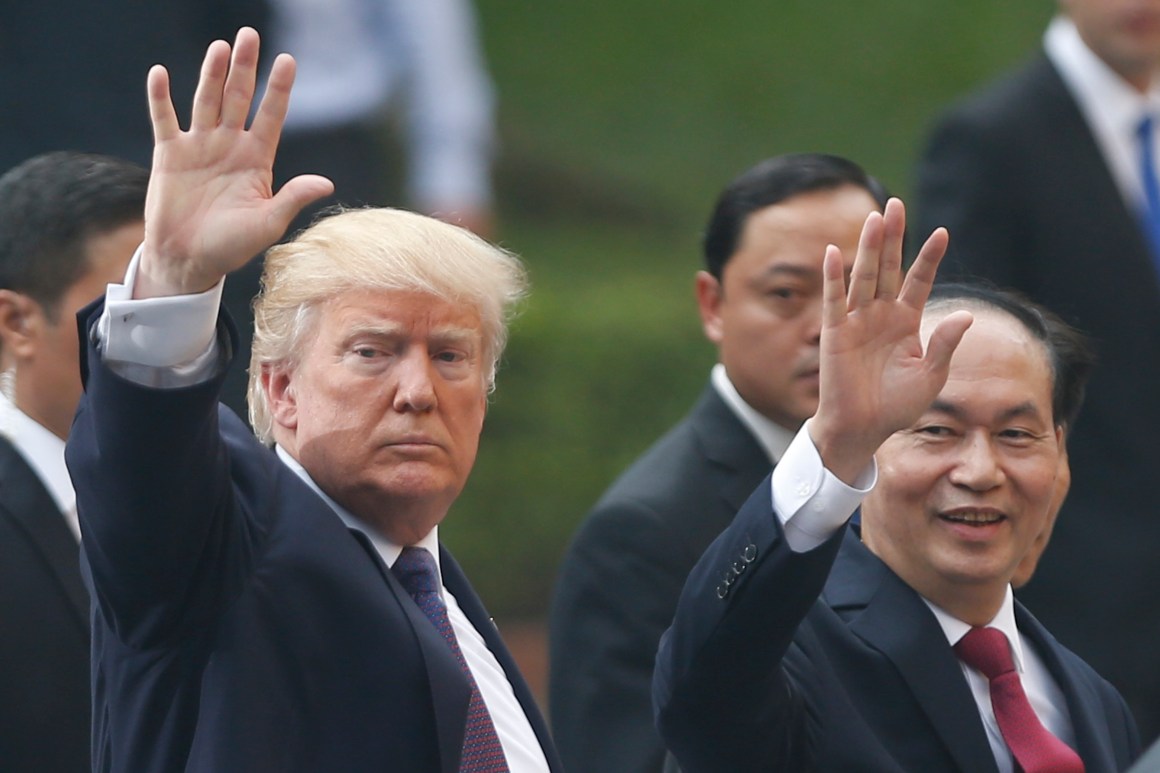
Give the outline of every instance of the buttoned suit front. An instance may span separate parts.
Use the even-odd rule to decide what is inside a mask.
[[[1041,53],[1024,66],[951,108],[937,123],[918,171],[918,234],[946,225],[951,238],[940,277],[979,276],[1027,294],[1093,337],[1097,358],[1084,406],[1068,440],[1073,483],[1036,576],[1018,595],[1060,639],[1119,687],[1131,705],[1146,739],[1160,734],[1160,669],[1156,668],[1155,648],[1160,638],[1160,615],[1140,613],[1160,607],[1160,518],[1155,517],[1154,479],[1160,466],[1160,400],[1160,279],[1135,212],[1128,207],[1072,94],[1047,56]]]
[[[60,510],[38,476],[7,438],[0,437],[0,769],[8,773],[74,773],[89,770],[89,599],[81,579],[79,547]]]
[[[906,771],[979,773],[998,770],[980,715],[959,664],[936,618],[920,597],[860,542],[855,526],[841,529],[821,547],[796,554],[786,544],[779,519],[773,513],[768,479],[762,482],[727,530],[713,543],[691,574],[671,629],[661,643],[653,689],[661,731],[684,771]],[[1060,644],[1017,602],[1015,619],[1026,640],[1034,647],[1064,695],[1087,773],[1122,771],[1140,751],[1134,723],[1118,692]]]
[[[468,682],[450,648],[362,536],[347,528],[325,501],[256,439],[239,419],[216,403],[222,377],[186,388],[155,389],[131,383],[110,371],[90,342],[82,364],[86,388],[66,456],[76,487],[94,608],[95,771],[309,772],[457,771],[470,693]],[[560,770],[543,720],[498,631],[449,552],[441,550],[442,580],[502,666],[554,771]],[[81,313],[83,339],[101,312],[101,304]]]
[[[551,612],[550,667],[551,718],[557,744],[570,773],[590,771],[661,771],[665,750],[652,721],[651,682],[657,644],[671,620],[687,574],[709,543],[728,525],[757,482],[770,471],[771,464],[764,450],[710,383],[688,416],[657,442],[618,479],[594,507],[573,539],[561,568]]]

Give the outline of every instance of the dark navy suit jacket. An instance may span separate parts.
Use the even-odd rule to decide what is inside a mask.
[[[960,771],[978,773],[997,769],[980,715],[958,662],[937,620],[919,596],[863,545],[852,526],[812,551],[800,554],[790,551],[773,511],[768,477],[695,567],[680,600],[673,625],[662,640],[653,684],[660,731],[685,773],[764,771]],[[1063,691],[1087,773],[1122,771],[1140,751],[1135,725],[1120,695],[1079,658],[1063,647],[1017,602],[1016,622]]]
[[[557,745],[570,773],[659,773],[663,766],[665,749],[653,723],[651,697],[652,672],[659,639],[670,623],[688,573],[709,544],[729,524],[758,481],[771,470],[767,454],[710,383],[689,415],[636,461],[601,498],[575,535],[561,567],[551,612],[551,720]]]
[[[141,773],[178,771],[304,772],[457,771],[469,697],[468,682],[445,642],[367,543],[345,527],[328,505],[254,437],[236,416],[216,404],[221,378],[187,388],[153,389],[127,382],[106,368],[90,342],[82,364],[87,389],[68,445],[67,458],[78,494],[88,581],[94,596],[93,629],[94,754],[96,770]],[[441,552],[442,579],[502,665],[550,761],[559,770],[548,734],[531,694],[481,602],[449,553]],[[100,305],[81,316],[96,321]]]
[[[80,573],[79,548],[54,500],[24,458],[8,440],[0,437],[0,769],[8,773],[75,773],[89,769],[89,601]]]

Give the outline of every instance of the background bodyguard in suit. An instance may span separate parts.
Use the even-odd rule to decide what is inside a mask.
[[[721,193],[704,235],[705,269],[696,275],[696,292],[705,334],[718,347],[720,362],[691,414],[646,452],[602,497],[573,540],[563,564],[551,611],[551,715],[555,738],[570,771],[660,771],[665,750],[653,724],[650,688],[657,644],[671,620],[686,575],[709,543],[729,522],[817,405],[817,366],[823,255],[827,244],[837,244],[852,257],[866,214],[883,209],[887,197],[881,185],[851,161],[823,154],[796,154],[767,159],[741,174]]]
[[[75,773],[90,770],[89,600],[81,579],[74,491],[64,463],[64,446],[81,393],[75,313],[123,275],[130,253],[141,240],[148,172],[135,164],[105,156],[56,151],[27,160],[0,177],[0,593],[0,769],[10,773]]]
[[[1149,236],[1160,233],[1160,188],[1154,186],[1159,137],[1140,138],[1143,118],[1160,119],[1160,3],[1155,0],[1060,0],[1060,13],[1046,32],[1043,48],[1028,63],[950,109],[938,122],[918,169],[919,228],[948,227],[952,238],[943,276],[980,275],[1022,291],[1094,337],[1100,364],[1091,381],[1086,406],[1068,441],[1075,480],[1052,544],[1034,580],[1020,594],[1047,626],[1118,686],[1132,706],[1146,739],[1160,735],[1160,669],[1155,668],[1160,616],[1139,612],[1160,608],[1160,519],[1155,517],[1154,480],[1160,457],[1154,434],[1160,423],[1160,285],[1160,243]],[[1128,575],[1135,581],[1113,589],[1109,584]]]
[[[947,236],[941,228],[929,238],[903,281],[900,269],[903,216],[900,201],[890,201],[883,216],[868,217],[847,292],[838,248],[826,250],[819,406],[777,466],[693,570],[659,654],[653,687],[661,732],[686,773],[714,770],[823,770],[1116,771],[1125,769],[1140,750],[1134,723],[1119,693],[1061,645],[1012,596],[1009,582],[1050,520],[1062,456],[1063,420],[1082,395],[1082,364],[1059,361],[1076,347],[1054,345],[1059,329],[1045,323],[1045,313],[999,291],[948,286],[926,303]],[[861,501],[861,528],[846,528],[846,520]]]
[[[268,252],[251,366],[251,417],[267,449],[216,398],[236,340],[227,321],[218,318],[222,276],[273,242],[304,204],[332,190],[326,178],[300,175],[273,192],[271,169],[293,77],[293,59],[277,58],[261,106],[247,129],[257,70],[258,35],[243,28],[232,48],[220,40],[207,51],[188,132],[177,124],[163,67],[150,71],[148,91],[156,144],[147,204],[145,241],[124,277],[80,322],[86,333],[86,391],[67,453],[77,490],[87,569],[94,595],[94,769],[105,771],[559,771],[545,725],[492,621],[451,555],[440,547],[437,528],[472,469],[510,305],[524,293],[524,274],[518,260],[463,230],[422,216],[388,210],[356,210],[325,219],[290,243]]]

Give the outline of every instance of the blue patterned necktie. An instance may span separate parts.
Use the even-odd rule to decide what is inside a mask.
[[[1156,162],[1154,150],[1154,128],[1152,116],[1146,115],[1139,124],[1136,132],[1139,145],[1139,156],[1141,179],[1145,197],[1145,208],[1142,214],[1142,225],[1153,256],[1154,264],[1160,272],[1160,182],[1157,177]]]
[[[461,650],[449,619],[446,606],[439,593],[440,581],[435,560],[425,548],[406,547],[392,567],[392,571],[411,597],[443,637],[458,661],[470,685],[471,691],[460,768],[461,773],[508,773],[508,766],[490,714]]]

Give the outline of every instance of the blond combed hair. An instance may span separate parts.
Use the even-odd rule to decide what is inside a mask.
[[[488,390],[493,389],[496,370],[506,343],[508,322],[527,291],[526,271],[517,257],[463,229],[427,216],[390,208],[347,209],[319,220],[290,241],[273,247],[266,252],[261,291],[254,302],[254,334],[249,373],[248,398],[250,422],[260,440],[272,443],[273,421],[262,383],[263,369],[276,365],[293,367],[317,322],[317,308],[344,292],[363,290],[417,292],[474,308],[481,318]]]

